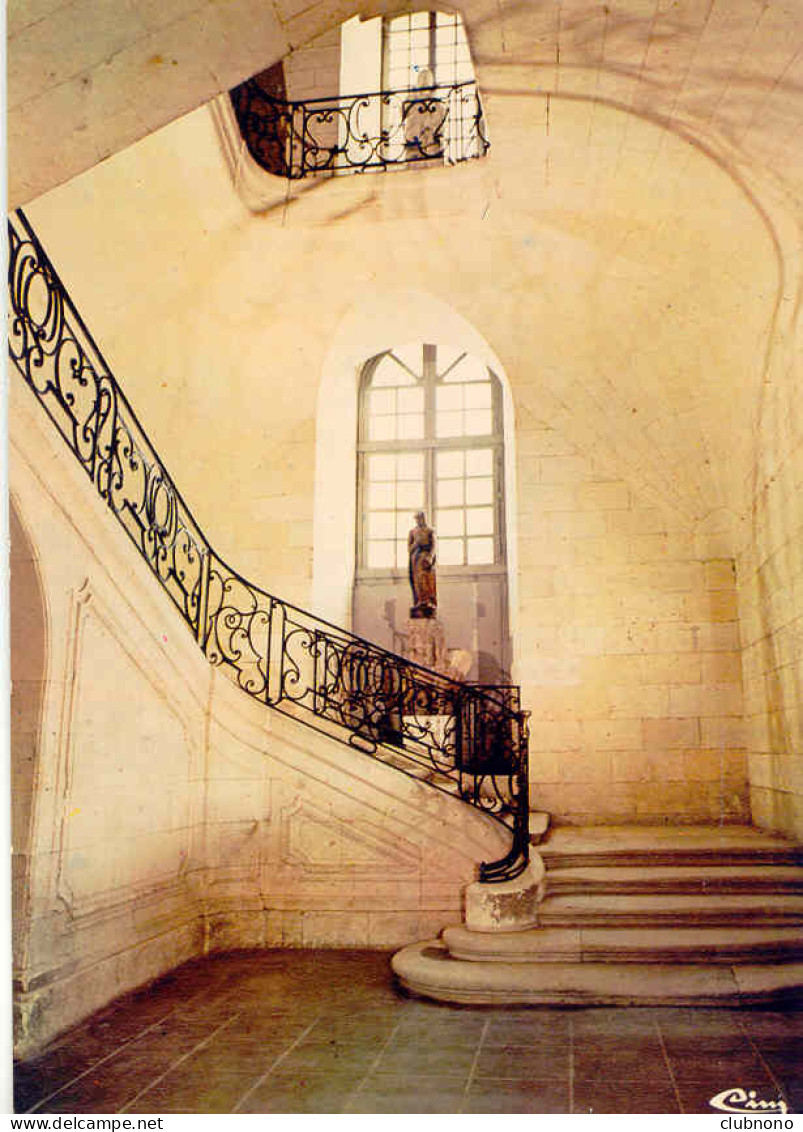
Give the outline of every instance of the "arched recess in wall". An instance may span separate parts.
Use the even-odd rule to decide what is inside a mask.
[[[517,666],[517,591],[515,437],[513,404],[507,377],[497,355],[479,332],[447,304],[432,295],[414,288],[367,295],[344,318],[326,358],[319,390],[316,419],[316,458],[313,572],[313,602],[316,612],[337,624],[352,627],[352,607],[355,576],[357,529],[357,453],[359,390],[366,363],[395,344],[415,342],[458,347],[492,371],[498,381],[501,397],[504,456],[507,604],[510,641],[511,676],[514,680]],[[453,647],[446,624],[447,646]]]
[[[11,712],[10,739],[13,930],[13,962],[15,975],[24,969],[28,917],[30,852],[47,661],[47,619],[44,593],[38,570],[35,550],[12,497],[9,510],[10,557],[10,650]]]

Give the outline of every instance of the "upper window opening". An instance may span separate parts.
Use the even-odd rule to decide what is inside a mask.
[[[231,91],[231,101],[239,129],[252,158],[267,172],[294,179],[315,175],[391,170],[417,164],[457,163],[484,155],[489,147],[465,29],[459,14],[433,11],[362,20],[357,16]]]

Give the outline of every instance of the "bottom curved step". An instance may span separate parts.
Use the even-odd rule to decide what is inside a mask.
[[[666,965],[654,963],[539,963],[468,961],[453,958],[442,941],[433,940],[407,946],[392,957],[392,968],[403,986],[412,993],[444,1002],[479,1005],[646,1005],[746,1005],[803,995],[803,962],[719,965],[703,964]]]

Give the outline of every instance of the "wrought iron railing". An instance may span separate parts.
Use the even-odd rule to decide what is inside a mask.
[[[424,161],[460,162],[485,155],[489,147],[476,81],[469,81],[448,86],[374,92],[361,95],[286,101],[266,91],[254,77],[229,92],[240,131],[251,156],[265,171],[292,179],[323,173],[374,170]]]
[[[210,663],[225,670],[244,692],[272,707],[471,804],[504,825],[513,834],[510,852],[500,860],[480,865],[480,880],[512,879],[526,867],[529,851],[526,713],[521,710],[518,688],[465,684],[416,665],[261,590],[230,569],[211,548],[154,449],[23,213],[9,219],[9,351],[11,358],[87,474],[189,626]]]

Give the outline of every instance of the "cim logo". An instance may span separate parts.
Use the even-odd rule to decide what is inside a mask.
[[[788,1110],[786,1102],[782,1098],[772,1101],[758,1099],[756,1090],[746,1090],[742,1088],[729,1088],[714,1096],[709,1102],[710,1106],[720,1111],[728,1113],[743,1114],[747,1112],[764,1113],[779,1113],[786,1114]]]

